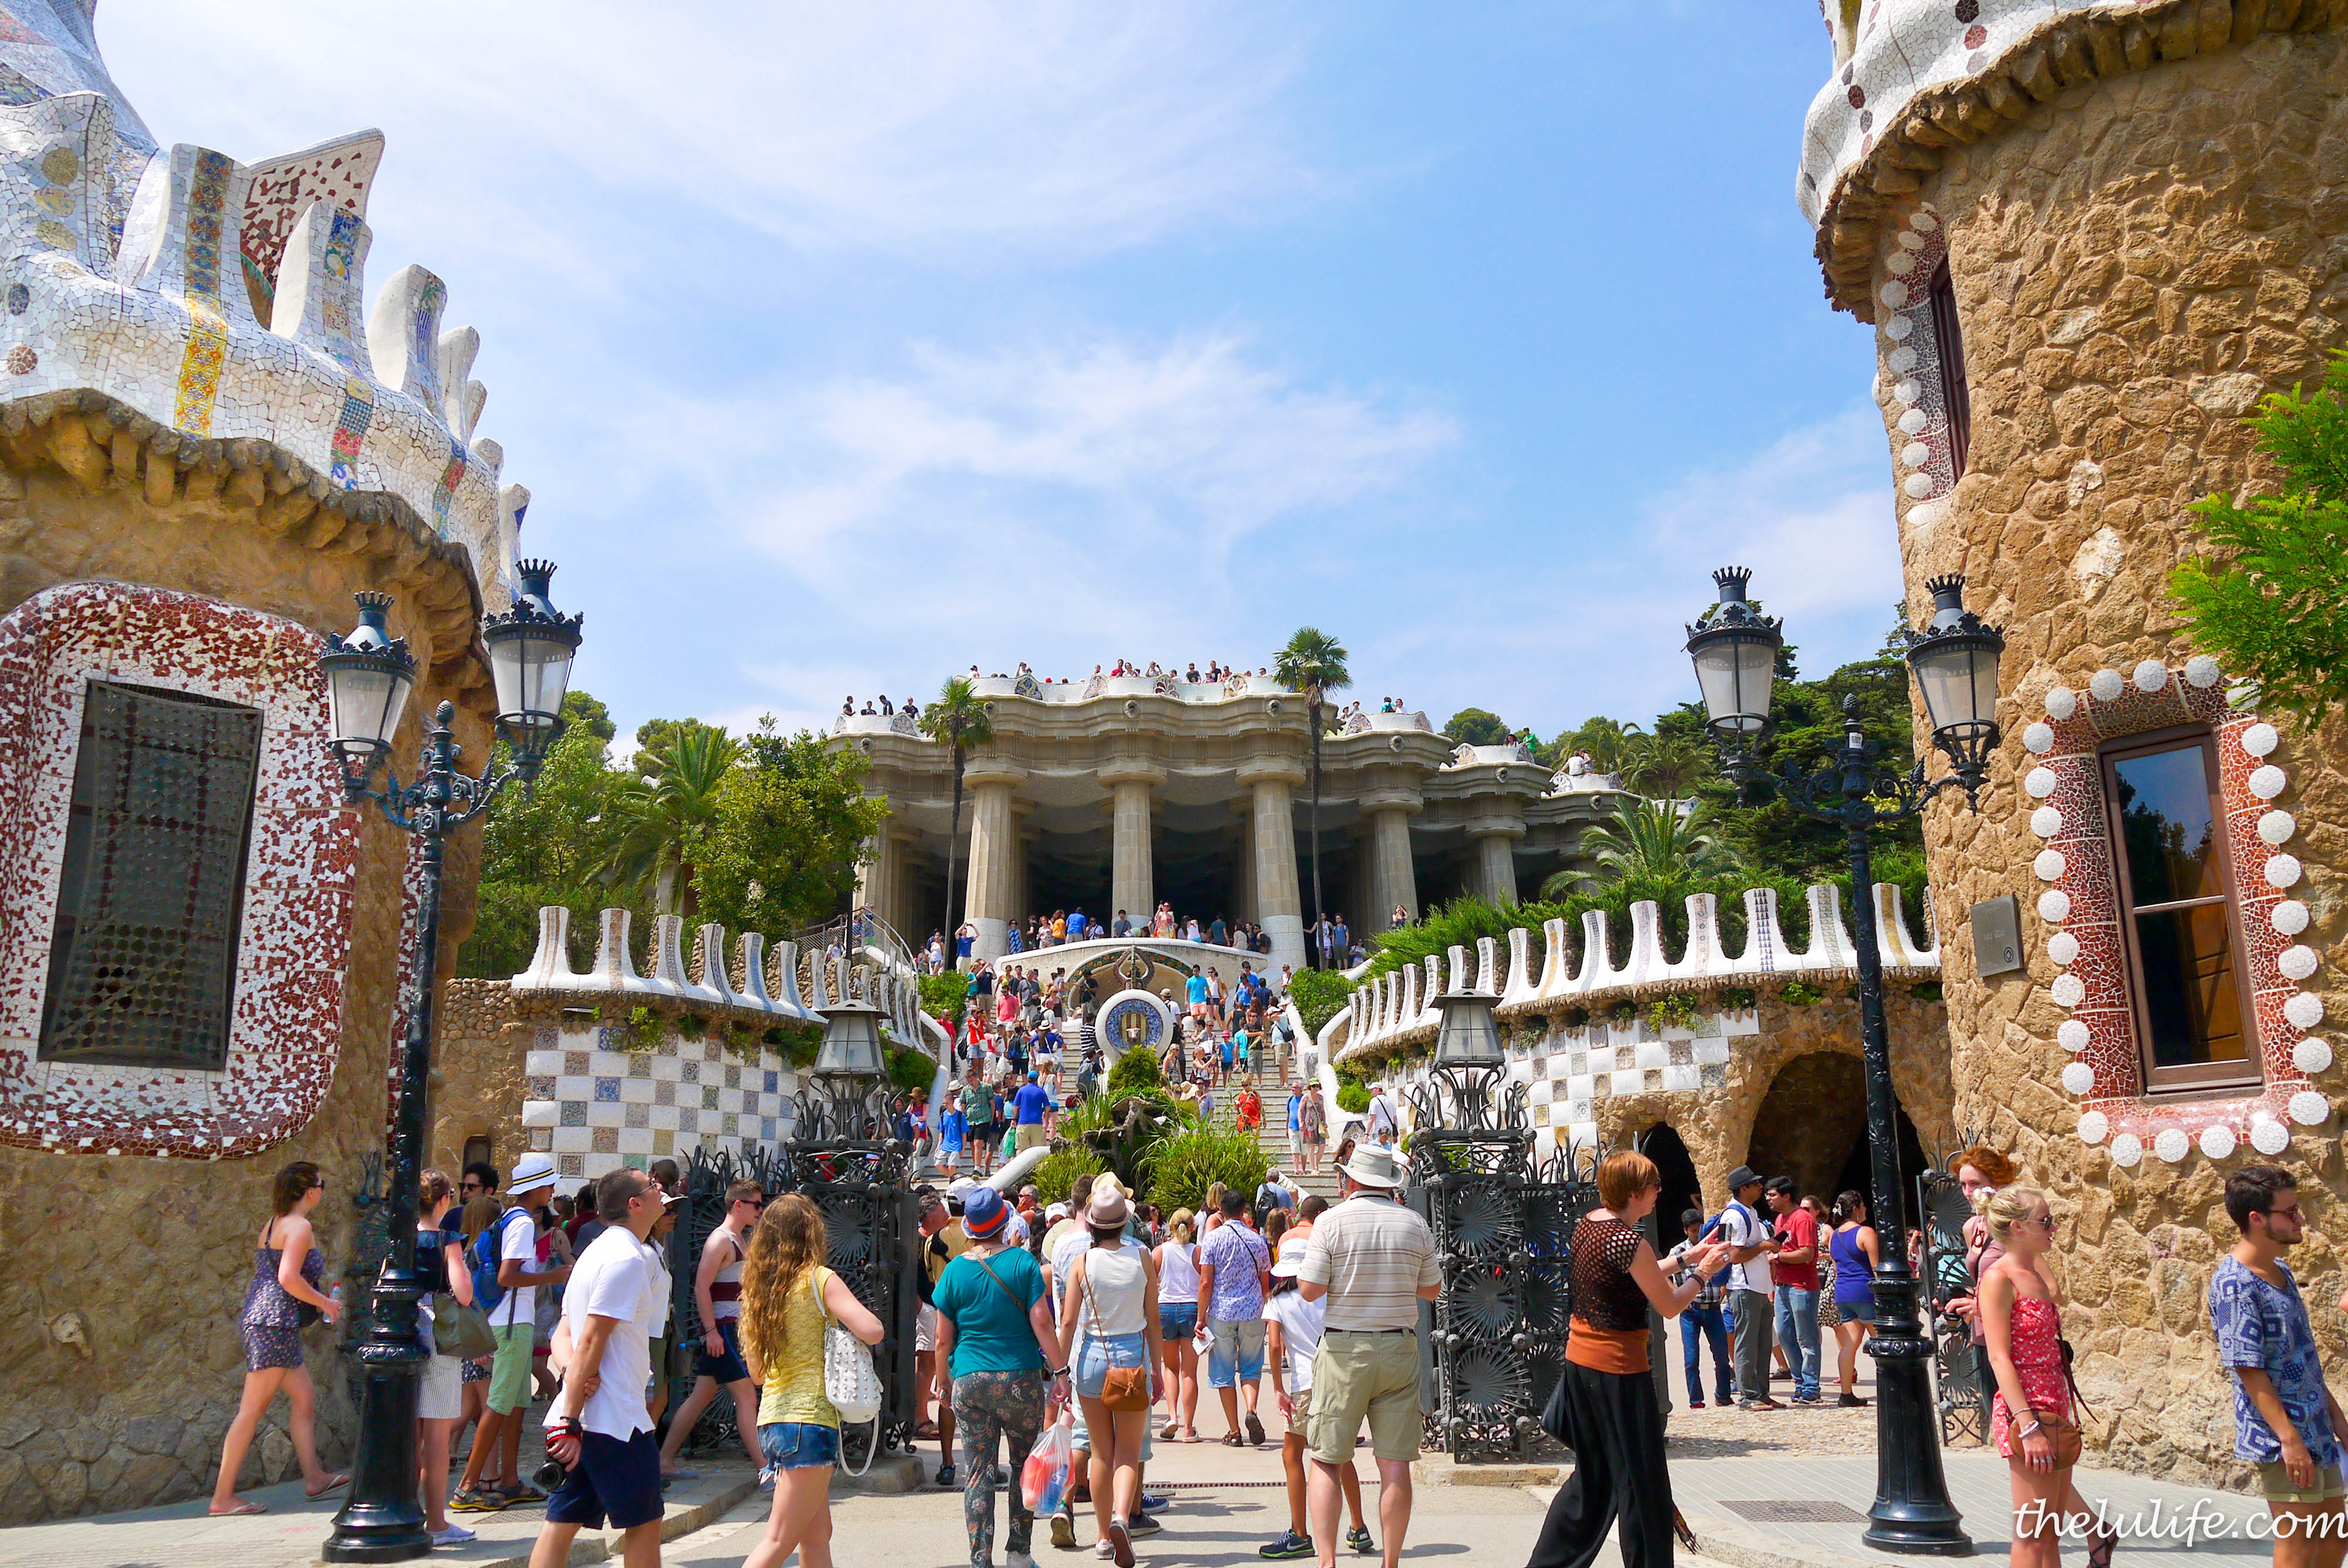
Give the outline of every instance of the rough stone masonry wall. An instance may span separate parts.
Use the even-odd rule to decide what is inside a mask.
[[[468,1138],[486,1135],[491,1143],[491,1161],[504,1173],[527,1146],[521,1122],[526,1054],[538,1026],[517,1019],[510,988],[505,981],[460,979],[447,982],[438,998],[431,1093],[431,1131],[426,1164],[457,1177]]]
[[[250,1280],[273,1173],[295,1158],[319,1162],[331,1184],[315,1218],[333,1280],[346,1263],[364,1162],[384,1147],[406,838],[370,812],[364,825],[338,1066],[323,1107],[304,1130],[256,1158],[229,1161],[112,1158],[0,1146],[0,1525],[170,1501],[208,1492],[243,1378],[235,1320]],[[413,548],[413,528],[387,519],[287,533],[259,525],[269,494],[257,468],[249,487],[232,482],[232,471],[148,483],[136,441],[99,450],[30,428],[0,440],[0,612],[57,582],[108,578],[217,596],[339,632],[352,623],[351,592],[369,586],[465,610],[446,617],[393,611],[393,628],[409,634],[427,677],[410,701],[396,754],[411,770],[424,717],[443,696],[458,702],[458,733],[471,762],[487,756],[486,677],[458,645],[435,641],[435,625],[470,630],[471,582],[434,577],[464,569],[439,549]],[[319,1436],[326,1462],[346,1458],[355,1417],[333,1331],[316,1327],[304,1337],[307,1363],[319,1387]],[[450,842],[441,948],[445,977],[472,921],[480,837],[475,828]],[[243,1477],[252,1485],[295,1473],[281,1399],[264,1421]]]
[[[1950,152],[1916,196],[1941,217],[1961,310],[1974,415],[1969,471],[1947,501],[1910,509],[1902,538],[1910,606],[1925,605],[1924,577],[1961,569],[1974,605],[2007,629],[2003,701],[2009,737],[2044,712],[2045,691],[2154,658],[2180,668],[2195,650],[2162,597],[2166,574],[2194,545],[2185,504],[2210,491],[2269,487],[2274,477],[2240,419],[2263,393],[2319,377],[2348,296],[2348,44],[2329,33],[2262,36],[2242,46],[2075,87],[2000,134]],[[2203,1304],[2210,1268],[2233,1235],[2219,1203],[2225,1173],[2256,1157],[2246,1145],[2228,1159],[2145,1160],[2130,1170],[2075,1136],[2079,1103],[2062,1089],[2047,926],[2033,913],[2031,802],[2016,786],[2032,760],[2010,737],[1976,813],[1944,796],[1925,824],[1933,884],[1941,893],[1958,1122],[1984,1130],[2053,1194],[2081,1381],[2114,1462],[2183,1480],[2240,1479],[2232,1453],[2229,1384],[2216,1365]],[[2291,787],[2271,804],[2296,815],[2312,924],[2302,938],[2323,959],[2313,982],[2335,1023],[2347,1015],[2348,908],[2340,893],[2348,851],[2348,726],[2336,720],[2313,737],[2285,723],[2280,753]],[[2309,1241],[2293,1255],[2328,1360],[2348,1356],[2338,1251],[2348,1239],[2347,1190],[2337,1120],[2294,1129],[2284,1161],[2308,1180]],[[2022,899],[2028,973],[1980,981],[1960,911],[2006,892]],[[1878,383],[1889,425],[1902,414],[1888,374]],[[1885,284],[1895,224],[1888,224],[1875,282]],[[2338,1071],[2316,1078],[2338,1111]]]

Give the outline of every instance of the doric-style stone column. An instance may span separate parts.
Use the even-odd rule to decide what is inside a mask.
[[[869,906],[876,916],[897,931],[909,945],[917,945],[925,938],[928,931],[912,929],[921,920],[921,912],[911,907],[912,871],[910,850],[920,835],[913,828],[894,820],[884,823],[870,843],[874,858],[860,866],[856,901],[860,906]]]
[[[1417,792],[1388,789],[1366,792],[1359,798],[1362,810],[1371,817],[1370,895],[1373,907],[1363,910],[1350,927],[1357,936],[1373,935],[1389,929],[1394,907],[1401,906],[1414,922],[1420,916],[1407,818],[1422,808],[1422,800]]]
[[[1009,925],[1016,914],[1016,873],[1019,861],[1018,827],[1014,806],[1014,791],[1026,775],[1020,769],[992,760],[969,765],[964,782],[974,796],[969,853],[969,890],[965,916],[975,930],[973,956],[994,958],[1006,953]]]
[[[1238,771],[1239,781],[1252,792],[1251,831],[1253,867],[1254,918],[1272,939],[1271,966],[1305,967],[1305,950],[1297,873],[1292,791],[1304,781],[1303,770],[1289,759],[1254,759],[1242,764]]]
[[[1519,896],[1513,853],[1515,843],[1525,835],[1527,830],[1519,803],[1511,799],[1487,799],[1477,802],[1487,809],[1466,823],[1464,827],[1476,850],[1473,889],[1476,896],[1496,905],[1516,902]]]
[[[1100,768],[1097,777],[1112,789],[1112,893],[1107,919],[1113,922],[1116,910],[1122,907],[1138,926],[1145,925],[1155,907],[1152,847],[1152,790],[1167,779],[1164,770],[1143,759],[1119,758]]]

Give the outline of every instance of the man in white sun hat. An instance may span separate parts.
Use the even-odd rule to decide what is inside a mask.
[[[1428,1223],[1398,1201],[1405,1170],[1393,1149],[1365,1143],[1341,1168],[1344,1200],[1314,1224],[1299,1274],[1299,1295],[1309,1302],[1327,1297],[1327,1314],[1313,1368],[1313,1395],[1307,1425],[1310,1523],[1317,1558],[1323,1568],[1334,1568],[1338,1536],[1341,1469],[1350,1466],[1361,1422],[1368,1418],[1381,1482],[1379,1510],[1385,1568],[1396,1568],[1412,1508],[1411,1468],[1419,1452],[1421,1432],[1419,1303],[1439,1297],[1441,1278]]]

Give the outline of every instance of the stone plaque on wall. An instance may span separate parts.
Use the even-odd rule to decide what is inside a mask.
[[[2017,899],[2011,894],[1973,904],[1970,915],[1977,974],[1984,979],[2010,972],[2024,969]]]

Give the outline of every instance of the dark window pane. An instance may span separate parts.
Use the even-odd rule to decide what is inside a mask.
[[[2152,1064],[2157,1068],[2248,1061],[2227,905],[2215,902],[2135,917]]]
[[[261,727],[259,712],[185,695],[94,682],[89,684],[76,766],[40,1043],[42,1060],[217,1071],[224,1065]]]
[[[1970,437],[1969,394],[1959,313],[1948,264],[1945,258],[1936,268],[1929,291],[1930,316],[1940,369],[1941,388],[1947,415],[1952,478],[1962,478],[1968,466]]]
[[[2133,907],[2225,895],[2205,748],[2198,740],[2169,750],[2121,758],[2112,764],[2118,794],[2122,844],[2127,863]]]

